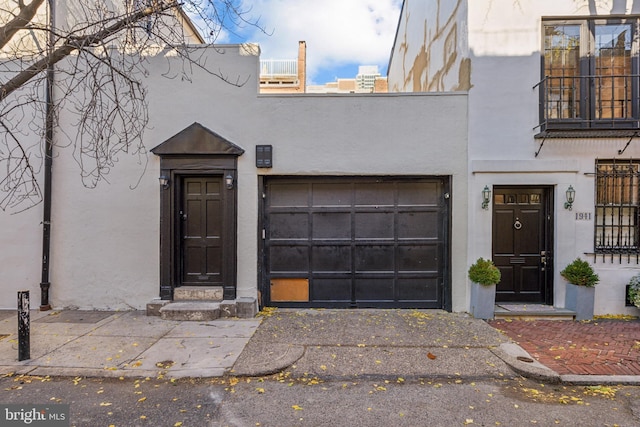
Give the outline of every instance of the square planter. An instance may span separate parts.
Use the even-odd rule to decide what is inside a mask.
[[[494,319],[496,285],[485,286],[471,281],[471,312],[474,318],[483,319]]]
[[[566,289],[565,304],[565,308],[576,312],[576,320],[589,320],[593,319],[594,307],[595,287],[578,286],[573,284],[568,283]]]

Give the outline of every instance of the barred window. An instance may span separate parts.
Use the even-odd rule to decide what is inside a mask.
[[[639,195],[640,187],[640,161],[597,161],[596,166],[596,198],[595,221],[595,253],[609,254],[638,254],[639,246],[639,222],[638,218],[640,199]]]

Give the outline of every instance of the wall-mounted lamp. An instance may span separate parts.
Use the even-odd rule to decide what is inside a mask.
[[[234,185],[234,179],[232,175],[230,174],[228,174],[225,178],[225,180],[226,188],[230,190],[231,189],[233,189]]]
[[[166,175],[161,175],[159,178],[159,182],[162,189],[167,189],[169,186],[170,182],[169,177],[165,176]]]
[[[572,210],[572,206],[575,199],[575,192],[574,188],[570,185],[566,191],[566,201],[564,204],[564,208],[570,210]]]
[[[491,196],[491,191],[487,185],[486,184],[484,188],[482,191],[482,209],[487,210],[488,210],[488,208]]]

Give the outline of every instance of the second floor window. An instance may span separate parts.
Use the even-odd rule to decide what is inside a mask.
[[[541,83],[541,121],[544,129],[569,129],[602,128],[618,129],[638,128],[639,110],[637,19],[604,20],[600,19],[548,21],[543,22],[543,79]]]

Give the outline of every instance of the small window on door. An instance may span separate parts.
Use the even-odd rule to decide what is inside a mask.
[[[640,180],[640,161],[634,160],[625,162],[613,161],[596,161],[596,198],[595,221],[595,252],[605,254],[638,254],[640,235],[639,230]]]

